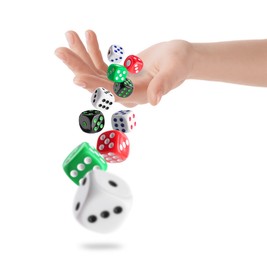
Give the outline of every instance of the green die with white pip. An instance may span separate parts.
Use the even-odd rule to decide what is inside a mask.
[[[90,146],[87,142],[83,142],[72,151],[66,158],[63,163],[63,168],[68,177],[75,183],[78,185],[80,184],[80,180],[90,171],[94,169],[100,169],[104,171],[107,169],[107,162],[102,156],[94,147]]]
[[[107,71],[107,75],[108,79],[114,82],[121,82],[125,81],[128,74],[128,70],[123,66],[118,64],[110,64]]]
[[[116,95],[122,98],[126,98],[130,96],[133,92],[133,84],[131,80],[130,79],[126,79],[126,80],[120,83],[119,82],[115,82],[113,86],[113,89]]]

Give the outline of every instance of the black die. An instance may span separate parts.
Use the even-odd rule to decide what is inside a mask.
[[[133,89],[134,89],[132,81],[130,79],[126,79],[126,80],[120,83],[116,82],[113,86],[113,89],[116,95],[122,98],[126,98],[128,97],[133,93]]]
[[[79,117],[79,123],[80,127],[84,132],[89,133],[95,133],[99,132],[104,128],[105,122],[104,116],[102,112],[97,110],[89,110],[82,112]]]

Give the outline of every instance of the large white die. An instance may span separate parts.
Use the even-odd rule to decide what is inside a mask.
[[[90,230],[101,233],[106,233],[111,232],[120,227],[126,218],[132,206],[132,194],[130,188],[127,183],[115,175],[98,169],[96,169],[87,173],[81,182],[75,197],[73,206],[74,216],[81,225]]]
[[[112,115],[111,120],[112,127],[114,130],[118,130],[125,133],[131,132],[136,126],[136,117],[134,112],[130,110],[120,110]]]
[[[115,101],[115,97],[114,96],[111,92],[106,89],[102,87],[99,87],[92,93],[91,100],[92,105],[97,109],[103,111],[109,110],[109,108],[113,105]]]
[[[109,61],[113,63],[119,63],[123,60],[124,54],[124,50],[121,46],[117,45],[111,45],[108,51],[108,52],[107,56]]]

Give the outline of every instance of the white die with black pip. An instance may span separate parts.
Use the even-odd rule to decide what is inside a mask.
[[[110,109],[110,107],[114,104],[115,100],[115,98],[113,94],[109,91],[106,89],[102,87],[99,87],[92,93],[91,100],[92,105],[96,108],[102,111],[106,111]]]
[[[119,228],[126,219],[132,206],[132,193],[129,186],[125,181],[113,174],[108,172],[97,169],[94,169],[86,174],[84,178],[82,179],[77,191],[74,199],[73,212],[76,219],[82,226],[92,231],[100,233],[109,233]]]

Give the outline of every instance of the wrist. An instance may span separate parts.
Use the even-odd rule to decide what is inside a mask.
[[[190,42],[182,40],[174,40],[170,42],[175,45],[175,48],[174,57],[177,57],[178,60],[175,62],[178,64],[179,70],[178,72],[179,80],[181,80],[181,75],[183,78],[183,80],[190,79],[192,79],[194,74],[194,65],[196,57],[196,52],[194,48],[194,44]]]
[[[203,68],[205,61],[208,58],[206,57],[205,59],[205,49],[203,45],[204,44],[195,43],[191,43],[191,56],[192,64],[191,69],[188,76],[188,79],[201,79],[201,68]]]

